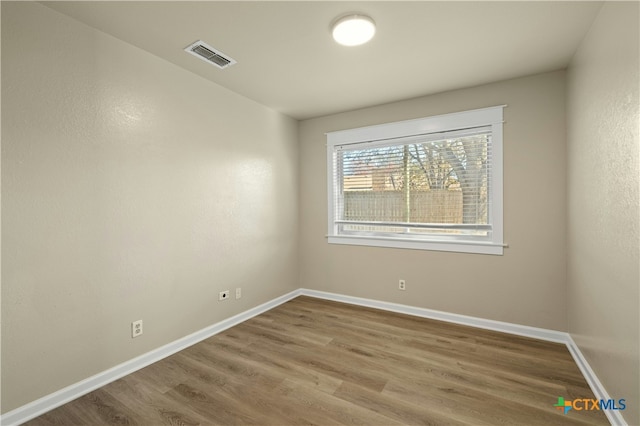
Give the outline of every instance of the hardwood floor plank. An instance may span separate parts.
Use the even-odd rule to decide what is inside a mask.
[[[260,370],[265,370],[269,371],[273,374],[279,374],[281,378],[318,389],[328,393],[331,393],[340,386],[342,380],[311,369],[293,364],[286,359],[280,356],[271,356],[257,345],[253,343],[245,347],[239,348],[234,348],[224,344],[214,344],[216,351],[226,352],[228,356],[236,357],[253,368]],[[218,343],[224,340],[224,336],[220,336],[220,339],[215,339]]]
[[[391,418],[404,424],[413,425],[464,425],[465,423],[457,418],[456,413],[450,413],[444,414],[439,411],[431,409],[423,404],[414,404],[402,399],[395,398],[388,395],[365,388],[349,382],[345,382],[334,394],[337,397],[353,403],[361,407],[374,412]]]
[[[301,385],[287,379],[281,386],[284,405],[299,413],[303,412],[305,416],[296,418],[292,424],[304,424],[308,422],[320,425],[330,424],[345,425],[400,425],[397,421],[356,405],[327,393],[317,391],[305,385]]]
[[[135,420],[138,415],[120,404],[115,400],[103,389],[99,389],[76,400],[71,412],[79,418],[80,424],[122,425],[128,425],[132,426],[140,424]]]
[[[498,396],[489,388],[482,390],[452,384],[446,381],[437,381],[433,380],[416,382],[405,381],[401,383],[393,380],[385,388],[383,394],[392,396],[396,399],[427,405],[435,411],[440,411],[444,406],[448,409],[450,414],[454,414],[468,423],[484,423],[490,425],[508,425],[517,424],[524,418],[529,419],[529,424],[552,425],[585,425],[590,423],[567,418],[559,413],[548,403],[544,406],[533,406],[527,401],[521,402],[508,397],[508,395]],[[494,409],[488,409],[486,401],[491,401]]]
[[[193,426],[208,423],[207,419],[197,415],[189,410],[185,410],[181,407],[175,407],[174,403],[163,394],[148,387],[146,383],[137,379],[135,375],[131,375],[114,382],[102,388],[110,394],[113,398],[133,412],[142,419],[145,424],[162,425],[174,425]]]
[[[289,345],[284,347],[266,341],[254,343],[264,353],[276,357],[285,357],[291,363],[296,366],[309,368],[317,372],[325,374],[339,380],[356,383],[363,387],[372,389],[378,392],[382,390],[388,379],[381,372],[376,369],[367,369],[357,365],[356,366],[344,359],[340,359],[338,353],[327,348],[321,352],[316,351],[312,352],[306,349]]]
[[[31,426],[50,425],[388,425],[402,424],[453,425],[604,425],[609,423],[601,411],[571,411],[565,415],[553,406],[560,395],[568,399],[595,398],[564,345],[416,317],[307,297],[299,297],[28,422]]]
[[[31,425],[44,426],[67,426],[82,425],[83,423],[78,417],[73,414],[71,409],[55,409],[44,414],[27,423]]]

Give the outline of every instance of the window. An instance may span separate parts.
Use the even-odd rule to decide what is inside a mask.
[[[327,133],[328,169],[328,243],[464,252],[501,255],[503,251],[502,212],[502,134],[503,106],[489,108],[334,132]]]

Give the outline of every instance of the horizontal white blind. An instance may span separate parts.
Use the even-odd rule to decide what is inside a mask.
[[[490,218],[491,212],[491,125],[442,133],[334,146],[333,162],[333,176],[335,200],[333,217],[339,234],[356,234],[387,235],[392,234],[439,235],[453,237],[457,235],[487,237],[491,232]]]

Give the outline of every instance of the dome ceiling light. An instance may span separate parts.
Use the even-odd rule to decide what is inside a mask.
[[[332,36],[337,43],[347,46],[355,46],[363,44],[372,39],[376,31],[375,22],[369,17],[365,15],[351,13],[338,19],[332,24]]]

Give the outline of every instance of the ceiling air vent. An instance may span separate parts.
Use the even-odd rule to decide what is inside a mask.
[[[185,48],[185,51],[207,62],[212,64],[221,69],[224,69],[236,63],[236,61],[223,53],[200,40],[198,40]]]

